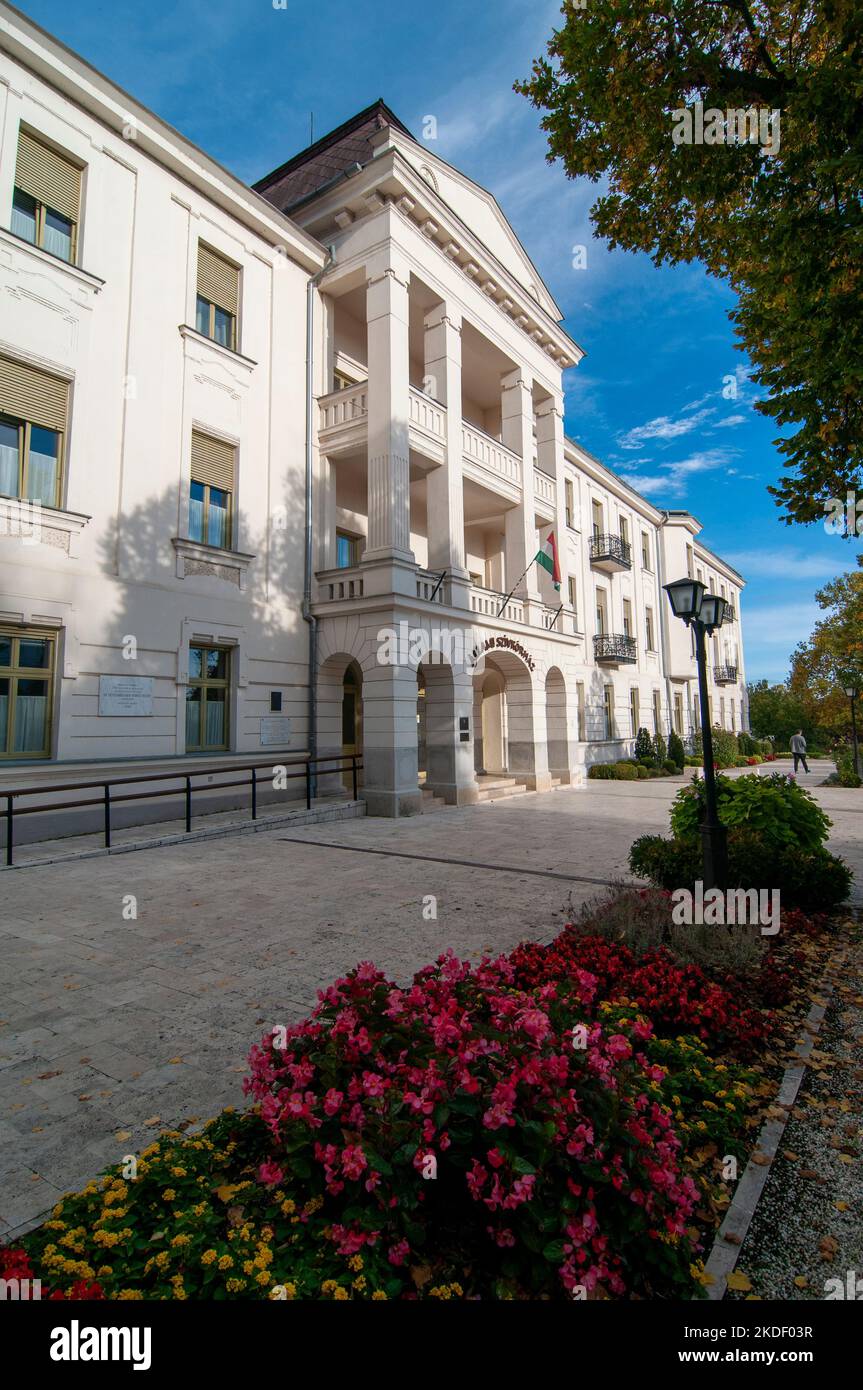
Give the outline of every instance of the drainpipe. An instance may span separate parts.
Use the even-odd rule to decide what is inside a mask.
[[[668,628],[668,614],[665,606],[668,601],[664,591],[665,573],[662,528],[668,521],[668,512],[662,512],[663,521],[657,531],[657,576],[658,600],[665,681],[669,729],[673,728],[672,686],[669,672],[670,656],[670,644]],[[686,711],[686,719],[684,723],[684,731],[687,722],[691,722],[691,707]],[[688,704],[689,702],[689,685],[688,680],[686,686]]]
[[[308,675],[308,739],[309,755],[312,760],[317,757],[317,700],[316,685],[318,641],[317,620],[312,611],[313,553],[313,467],[314,357],[314,301],[315,293],[323,277],[335,261],[335,247],[329,246],[326,264],[307,283],[306,400],[305,506],[304,590],[301,610],[303,619],[309,626]],[[317,788],[317,772],[313,769],[311,773],[311,794],[315,796]]]

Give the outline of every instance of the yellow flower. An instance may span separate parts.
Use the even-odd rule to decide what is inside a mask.
[[[171,1243],[172,1247],[176,1248],[186,1246],[191,1243],[191,1237],[185,1234],[179,1234],[172,1238]]]
[[[262,1270],[256,1277],[256,1282],[260,1285],[266,1285],[270,1283],[271,1277],[269,1273],[265,1270]]]
[[[187,1176],[187,1170],[180,1166],[173,1166],[170,1171],[172,1176],[179,1179],[183,1178]]]
[[[219,1258],[218,1265],[219,1270],[224,1271],[233,1267],[234,1263],[233,1257],[227,1254],[224,1254]]]
[[[296,1209],[296,1204],[292,1199],[286,1198],[281,1205],[282,1215],[289,1216],[293,1215]]]
[[[143,1294],[139,1290],[129,1289],[123,1289],[116,1296],[119,1300],[134,1301],[143,1300]]]
[[[363,1292],[367,1285],[367,1281],[365,1275],[359,1275],[353,1282],[353,1287],[359,1292]]]
[[[355,1254],[348,1259],[348,1267],[354,1272],[358,1272],[363,1269],[363,1262],[362,1258],[359,1254]]]
[[[238,1292],[245,1288],[245,1281],[232,1277],[226,1281],[226,1290],[231,1293]]]
[[[201,1257],[201,1263],[206,1266],[211,1264],[217,1259],[217,1252],[213,1249],[209,1249],[203,1253]]]
[[[388,1301],[388,1295],[382,1290],[377,1290],[372,1293],[372,1301]]]
[[[168,1188],[163,1191],[162,1197],[165,1202],[172,1202],[176,1200],[176,1193],[174,1189]]]
[[[338,1286],[334,1293],[334,1301],[345,1301],[349,1299],[349,1295],[347,1290],[341,1286]]]
[[[112,1273],[112,1267],[105,1265],[98,1268],[97,1273],[97,1278],[102,1279],[110,1277]]]

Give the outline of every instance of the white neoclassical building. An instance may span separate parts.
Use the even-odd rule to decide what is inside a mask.
[[[688,572],[728,599],[728,619],[710,648],[713,721],[731,729],[747,727],[740,607],[742,577],[699,542],[700,524],[690,513],[660,511],[563,433],[564,374],[583,354],[561,325],[561,312],[493,197],[414,139],[383,103],[376,103],[250,188],[21,14],[0,2],[0,788],[83,777],[360,752],[369,812],[410,815],[431,795],[461,805],[506,777],[537,790],[579,781],[589,763],[625,756],[639,727],[691,736],[697,720],[695,664],[688,630],[672,620],[661,585]],[[533,558],[555,535],[561,588]]]

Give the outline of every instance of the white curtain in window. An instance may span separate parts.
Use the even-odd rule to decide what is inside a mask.
[[[57,480],[57,457],[38,452],[31,447],[29,455],[27,474],[27,491],[29,500],[38,501],[47,506],[53,506],[56,500]]]
[[[200,746],[200,700],[186,699],[186,744],[187,748]]]
[[[13,205],[11,220],[11,232],[34,244],[36,237],[36,222],[35,213],[28,209]]]
[[[68,261],[71,261],[72,241],[69,223],[52,223],[51,217],[47,216],[45,222],[43,240],[44,249]]]
[[[8,694],[4,692],[0,696],[0,751],[6,751],[6,745],[8,726],[8,711],[9,699]]]
[[[206,704],[206,716],[205,741],[208,746],[217,746],[225,743],[225,701],[218,701],[208,700]]]
[[[15,752],[38,752],[43,750],[45,746],[47,705],[47,696],[17,696],[15,704]]]
[[[192,540],[200,541],[204,541],[203,530],[203,500],[191,496],[190,501],[189,526],[189,535]]]
[[[17,498],[19,485],[19,457],[17,437],[18,433],[17,428],[13,429],[0,424],[0,494]]]

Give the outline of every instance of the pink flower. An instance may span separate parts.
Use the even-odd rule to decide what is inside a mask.
[[[410,1252],[409,1242],[403,1238],[387,1251],[388,1260],[396,1267],[403,1265]]]
[[[270,1161],[266,1161],[259,1166],[258,1173],[258,1180],[263,1184],[269,1186],[278,1186],[284,1181],[284,1173],[277,1163]]]
[[[325,1095],[323,1103],[323,1108],[326,1115],[331,1117],[338,1113],[343,1103],[344,1099],[343,1093],[332,1088],[330,1088]]]

